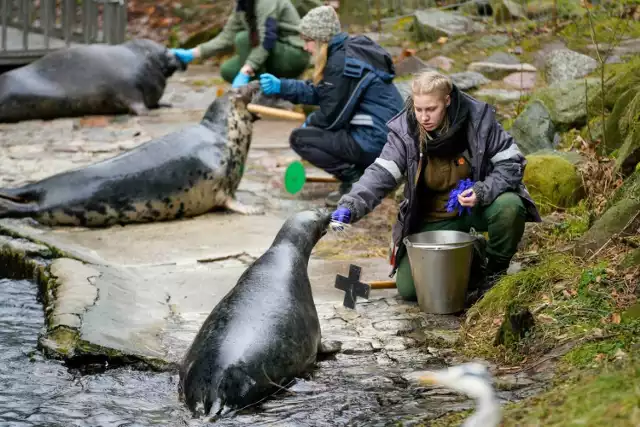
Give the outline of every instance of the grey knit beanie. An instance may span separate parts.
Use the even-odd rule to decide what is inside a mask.
[[[341,31],[341,27],[338,15],[333,7],[329,6],[320,6],[310,10],[302,19],[299,28],[300,34],[306,38],[322,42],[327,42],[334,36]]]

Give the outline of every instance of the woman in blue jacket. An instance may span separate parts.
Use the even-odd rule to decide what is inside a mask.
[[[295,104],[318,105],[319,109],[310,115],[302,127],[294,130],[290,136],[290,144],[293,150],[304,159],[333,175],[341,181],[340,190],[328,195],[327,205],[336,207],[339,199],[375,160],[381,152],[387,137],[386,122],[399,113],[403,106],[403,101],[393,81],[395,71],[391,55],[367,36],[350,36],[341,30],[339,19],[332,6],[320,6],[309,11],[300,22],[300,34],[305,43],[305,50],[315,55],[314,79],[310,82],[292,79],[279,79],[270,74],[262,74],[260,78],[262,90],[266,95],[276,95]]]

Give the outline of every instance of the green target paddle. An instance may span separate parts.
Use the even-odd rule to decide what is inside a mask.
[[[301,190],[306,182],[318,182],[331,183],[338,182],[338,180],[331,176],[324,177],[320,176],[307,176],[304,166],[301,161],[293,161],[286,169],[284,177],[284,184],[285,190],[291,194],[296,194]]]
[[[287,168],[285,172],[284,181],[284,186],[287,192],[291,194],[295,194],[299,192],[303,187],[306,180],[306,174],[304,166],[300,161],[293,161]]]

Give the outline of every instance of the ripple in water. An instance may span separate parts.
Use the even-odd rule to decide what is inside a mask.
[[[463,408],[456,397],[440,393],[425,398],[420,390],[406,387],[399,375],[417,362],[413,357],[383,369],[376,361],[376,355],[360,356],[339,354],[337,360],[321,362],[312,381],[298,381],[289,391],[264,403],[259,412],[251,411],[224,418],[212,423],[192,419],[177,398],[177,374],[134,371],[128,368],[113,369],[101,374],[82,376],[69,371],[61,362],[44,358],[36,349],[38,336],[44,325],[43,311],[37,299],[37,286],[31,282],[0,279],[0,427],[46,426],[61,427],[215,426],[377,426],[392,425],[399,417],[414,414],[419,418],[434,411],[440,412],[443,406]],[[417,368],[425,369],[423,361]]]

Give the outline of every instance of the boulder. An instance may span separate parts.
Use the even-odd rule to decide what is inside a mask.
[[[514,72],[536,72],[537,70],[532,64],[502,64],[483,61],[481,62],[473,62],[468,66],[468,70],[479,72],[491,79],[497,80],[501,79]]]
[[[576,165],[561,156],[550,154],[534,154],[526,155],[527,162],[523,180],[536,204],[543,215],[557,208],[568,208],[576,205],[585,195],[580,173]]]
[[[516,20],[526,18],[526,13],[522,6],[514,1],[510,0],[499,0],[496,5],[494,9],[494,16],[497,23],[503,23],[501,22]]]
[[[455,62],[454,60],[445,56],[436,56],[426,61],[426,64],[432,67],[438,68],[448,72],[452,67]]]
[[[563,81],[538,90],[532,93],[530,102],[536,100],[540,100],[548,110],[551,116],[552,121],[556,126],[558,131],[565,131],[572,127],[580,127],[585,125],[587,121],[587,113],[586,100],[594,98],[599,91],[599,83],[598,79],[593,78],[567,81]]]
[[[637,163],[640,162],[640,82],[636,87],[632,87],[624,93],[616,102],[611,113],[606,120],[605,127],[606,145],[602,144],[601,152],[610,153],[617,148],[618,152],[616,158],[616,169],[627,175],[631,173]]]
[[[459,89],[464,91],[484,85],[492,82],[482,74],[477,72],[471,71],[467,71],[465,72],[454,73],[449,76],[452,78],[453,83],[457,85]]]
[[[504,46],[508,44],[510,40],[509,36],[498,34],[493,35],[485,35],[481,37],[477,40],[473,42],[473,46],[478,49],[485,49]]]
[[[502,103],[510,103],[519,100],[523,96],[522,92],[516,90],[496,89],[492,89],[489,88],[485,89],[481,89],[473,93],[475,97],[483,99],[491,104]]]
[[[496,52],[487,58],[484,62],[503,64],[514,65],[521,63],[519,59],[515,56],[506,52]]]
[[[415,20],[413,28],[419,40],[430,41],[435,41],[441,37],[450,37],[469,34],[474,32],[483,30],[484,26],[463,15],[457,13],[442,11],[435,9],[429,9],[425,10],[419,10],[414,13]]]
[[[574,251],[579,256],[588,256],[598,250],[610,240],[613,235],[636,235],[640,226],[640,171],[637,171],[626,179],[624,183],[614,194],[607,204],[604,213],[593,224],[590,228],[578,241]]]
[[[525,108],[514,121],[509,131],[516,141],[521,151],[526,155],[541,150],[548,149],[552,149],[556,130],[549,111],[541,101],[535,101],[528,104]]]
[[[522,90],[530,90],[534,88],[536,84],[537,73],[533,72],[518,72],[507,75],[502,81],[509,86]]]
[[[598,66],[598,62],[589,56],[567,49],[561,49],[550,52],[547,58],[545,68],[545,75],[546,79],[549,84],[581,78],[593,72]]]
[[[436,69],[429,65],[424,61],[418,57],[414,55],[405,58],[398,62],[395,66],[396,76],[401,77],[409,75],[413,75],[425,70],[430,69]]]

